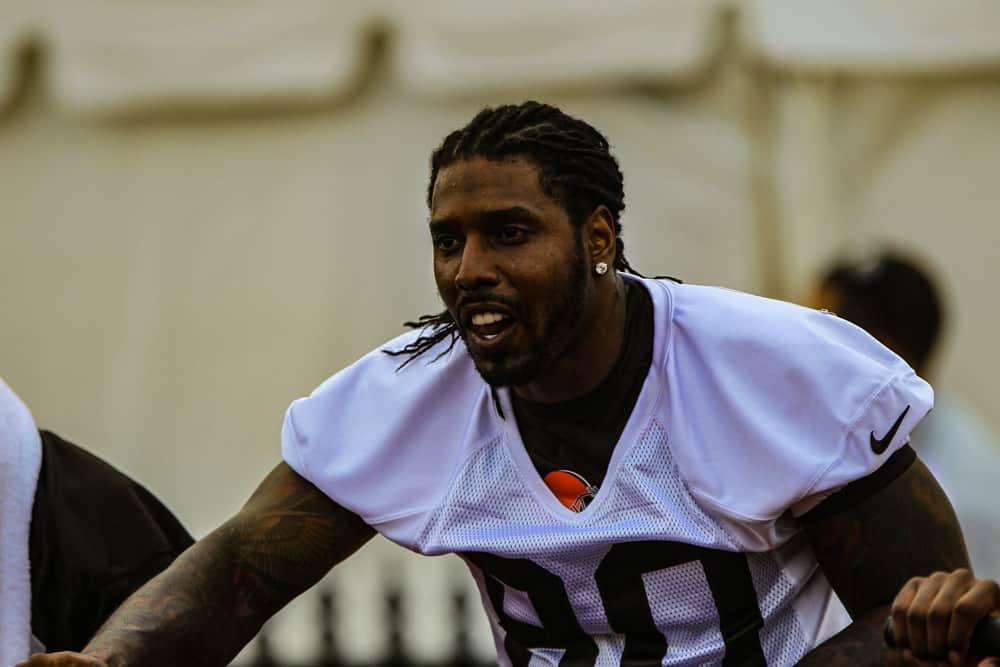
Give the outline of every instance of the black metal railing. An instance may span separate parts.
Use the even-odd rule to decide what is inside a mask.
[[[268,627],[264,628],[254,641],[249,659],[240,660],[240,665],[247,667],[488,667],[497,663],[474,651],[472,637],[472,614],[480,612],[472,607],[467,590],[451,591],[448,618],[442,620],[450,625],[448,646],[444,659],[428,660],[412,654],[406,643],[405,592],[400,588],[386,588],[380,605],[382,620],[376,631],[383,635],[380,643],[384,648],[381,656],[365,661],[353,660],[346,656],[340,637],[341,614],[346,611],[339,605],[336,590],[332,585],[324,585],[317,593],[311,596],[315,603],[315,621],[320,632],[310,632],[310,636],[318,636],[320,643],[316,658],[305,663],[291,661],[283,657]]]

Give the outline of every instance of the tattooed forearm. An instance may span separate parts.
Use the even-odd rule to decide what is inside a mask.
[[[857,617],[875,606],[889,604],[908,579],[942,570],[950,571],[962,567],[969,567],[966,549],[958,522],[948,499],[922,462],[917,459],[907,471],[879,492],[849,509],[805,525],[817,558],[831,584],[853,617]]]
[[[891,603],[904,584],[912,577],[968,566],[968,558],[960,528],[949,501],[924,465],[918,459],[906,471],[880,491],[848,509],[813,520],[806,519],[806,530],[823,571],[854,620],[849,627],[809,653],[800,665],[878,665],[892,666],[917,665],[885,646],[882,631]]]
[[[240,513],[186,551],[172,566],[139,590],[118,609],[85,649],[85,653],[104,659],[111,667],[134,665],[153,667],[160,665],[226,665],[271,615],[322,577],[335,564],[351,554],[373,535],[373,531],[354,515],[338,506],[282,463],[267,477]]]

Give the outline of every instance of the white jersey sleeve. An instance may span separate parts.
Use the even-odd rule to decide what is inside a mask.
[[[683,285],[669,288],[673,295],[670,349],[665,363],[668,385],[680,394],[668,402],[667,426],[676,460],[695,497],[735,523],[751,528],[746,547],[760,549],[774,547],[773,523],[782,516],[803,514],[848,483],[871,474],[908,441],[910,431],[933,406],[933,391],[904,361],[858,327],[831,314],[723,289]]]
[[[372,352],[325,381],[310,396],[293,401],[286,413],[282,430],[282,455],[287,464],[336,502],[356,514],[387,537],[408,546],[412,544],[428,510],[438,502],[468,443],[476,441],[476,428],[488,428],[473,417],[482,412],[475,407],[491,396],[467,355],[458,353],[463,344],[460,340],[453,350],[432,363],[445,347],[434,348],[401,369],[405,357],[387,355],[382,349],[399,349],[416,338],[418,332],[410,332]]]

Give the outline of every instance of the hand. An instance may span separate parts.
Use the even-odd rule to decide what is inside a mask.
[[[43,654],[36,654],[31,656],[28,661],[19,664],[14,667],[108,667],[107,663],[100,659],[78,653],[68,652],[59,652],[61,653]]]
[[[970,637],[976,624],[979,620],[1000,610],[1000,586],[992,580],[978,579],[967,569],[959,569],[949,573],[937,572],[929,576],[910,579],[898,593],[891,607],[892,631],[896,646],[907,647],[902,651],[905,656],[936,664],[951,665],[959,667],[1000,664],[991,660],[981,663],[968,654]]]

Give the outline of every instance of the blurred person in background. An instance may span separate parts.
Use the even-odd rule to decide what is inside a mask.
[[[149,491],[105,462],[51,432],[37,429],[28,408],[0,379],[0,665],[7,667],[38,651],[80,650],[111,613],[133,592],[168,565],[194,541],[180,523]]]
[[[461,554],[479,584],[501,664],[716,664],[745,666],[914,663],[883,644],[881,625],[891,610],[896,640],[915,655],[972,664],[966,653],[974,622],[1000,608],[998,584],[971,576],[960,527],[938,485],[907,444],[910,432],[932,405],[932,390],[905,362],[861,330],[830,314],[727,290],[640,277],[626,261],[620,216],[624,208],[624,177],[605,137],[592,126],[549,105],[530,102],[484,109],[433,151],[427,195],[434,275],[445,310],[419,318],[411,331],[366,355],[290,406],[282,431],[283,458],[235,516],[196,544],[122,605],[81,654],[38,655],[29,666],[225,665],[270,616],[378,533],[420,554]],[[820,634],[822,615],[835,591],[854,620],[833,637]]]
[[[903,358],[922,377],[927,378],[947,321],[947,310],[931,272],[919,262],[899,252],[884,251],[866,259],[836,261],[823,274],[810,298],[810,305],[828,310],[861,327]],[[1000,445],[983,421],[958,397],[936,387],[934,409],[911,434],[911,441],[916,451],[941,484],[953,504],[963,528],[972,564],[978,576],[994,579],[1000,578],[1000,518],[997,514],[996,482],[1000,477]]]

